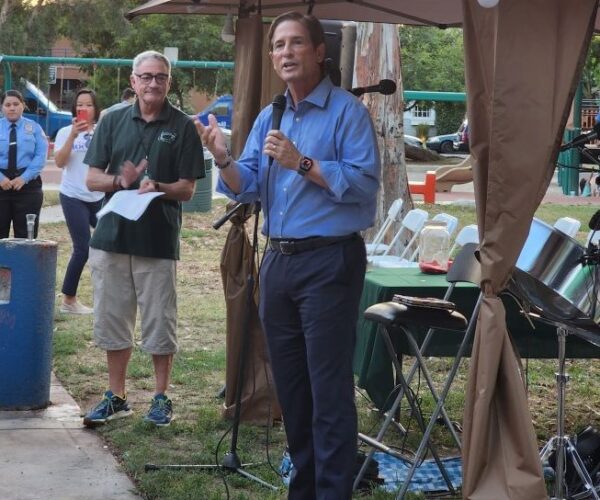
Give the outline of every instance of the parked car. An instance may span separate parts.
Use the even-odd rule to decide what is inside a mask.
[[[468,121],[469,120],[465,119],[459,128],[457,135],[457,139],[454,143],[454,148],[458,151],[465,152],[469,153],[469,132]]]
[[[32,120],[40,124],[46,135],[53,141],[59,129],[71,124],[73,116],[70,111],[61,110],[36,86],[28,80],[22,78],[20,81],[21,85],[20,89],[23,95],[26,106],[23,116]],[[2,114],[0,111],[0,118]]]
[[[415,136],[408,135],[404,135],[404,143],[414,147],[423,148],[423,141],[419,138]]]
[[[229,94],[219,96],[219,97],[212,102],[203,110],[198,114],[198,118],[204,125],[208,125],[208,114],[212,114],[216,117],[219,127],[227,129],[231,129],[232,124],[233,104],[233,96]]]
[[[454,152],[454,142],[458,140],[458,133],[454,133],[450,134],[446,134],[435,136],[428,138],[425,144],[427,148],[440,153],[450,153]]]

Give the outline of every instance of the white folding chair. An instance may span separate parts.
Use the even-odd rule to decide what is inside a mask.
[[[407,262],[412,262],[413,257],[418,250],[418,239],[420,232],[429,216],[427,211],[420,209],[413,209],[408,212],[401,221],[401,227],[390,243],[388,248],[383,255],[373,256],[368,257],[368,261],[377,267],[404,267]],[[399,241],[404,238],[410,238],[399,255],[390,255],[391,251]]]
[[[447,231],[450,237],[453,237],[457,229],[458,225],[458,221],[457,217],[451,215],[446,213],[439,213],[432,218],[432,221],[436,221],[445,222]]]
[[[581,222],[573,218],[569,217],[562,217],[557,219],[553,226],[556,229],[573,238],[575,237],[581,225]]]
[[[472,243],[479,244],[479,238],[478,227],[476,224],[472,224],[463,227],[457,235],[453,245],[450,250],[449,254],[452,256],[454,251],[468,243]]]
[[[381,255],[389,248],[383,241],[385,236],[394,223],[400,221],[399,217],[403,203],[403,199],[399,198],[393,202],[388,211],[386,219],[383,222],[379,230],[371,242],[366,244],[367,255]]]

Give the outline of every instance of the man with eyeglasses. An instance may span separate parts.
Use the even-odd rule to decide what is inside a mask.
[[[185,114],[170,104],[166,97],[171,84],[170,61],[163,55],[154,51],[147,51],[135,56],[130,82],[138,97],[134,105],[108,113],[99,123],[84,161],[90,166],[86,184],[90,190],[106,192],[106,200],[119,190],[134,190],[140,193],[159,192],[163,194],[152,201],[140,219],[134,222],[112,212],[101,217],[90,243],[90,265],[94,290],[94,337],[96,345],[106,351],[108,370],[108,388],[101,402],[86,414],[83,421],[84,425],[92,427],[132,414],[126,395],[126,371],[133,350],[136,313],[139,306],[141,321],[141,349],[152,355],[155,375],[155,393],[144,421],[160,427],[169,425],[172,418],[172,402],[166,395],[174,354],[177,350],[176,329],[176,262],[179,258],[179,239],[182,217],[181,202],[191,199],[195,190],[195,180],[205,176],[203,149],[192,120]]]

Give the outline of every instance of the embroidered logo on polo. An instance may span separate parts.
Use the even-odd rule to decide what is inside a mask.
[[[157,141],[169,144],[173,144],[177,138],[177,134],[174,132],[166,131],[162,130],[164,131],[161,131]]]

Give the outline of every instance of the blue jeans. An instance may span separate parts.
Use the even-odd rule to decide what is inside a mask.
[[[62,294],[70,296],[76,296],[80,277],[88,257],[91,234],[90,227],[95,228],[97,221],[96,214],[100,209],[102,205],[102,200],[95,202],[86,202],[60,193],[60,200],[67,225],[73,244],[73,251],[68,264],[62,288]]]

